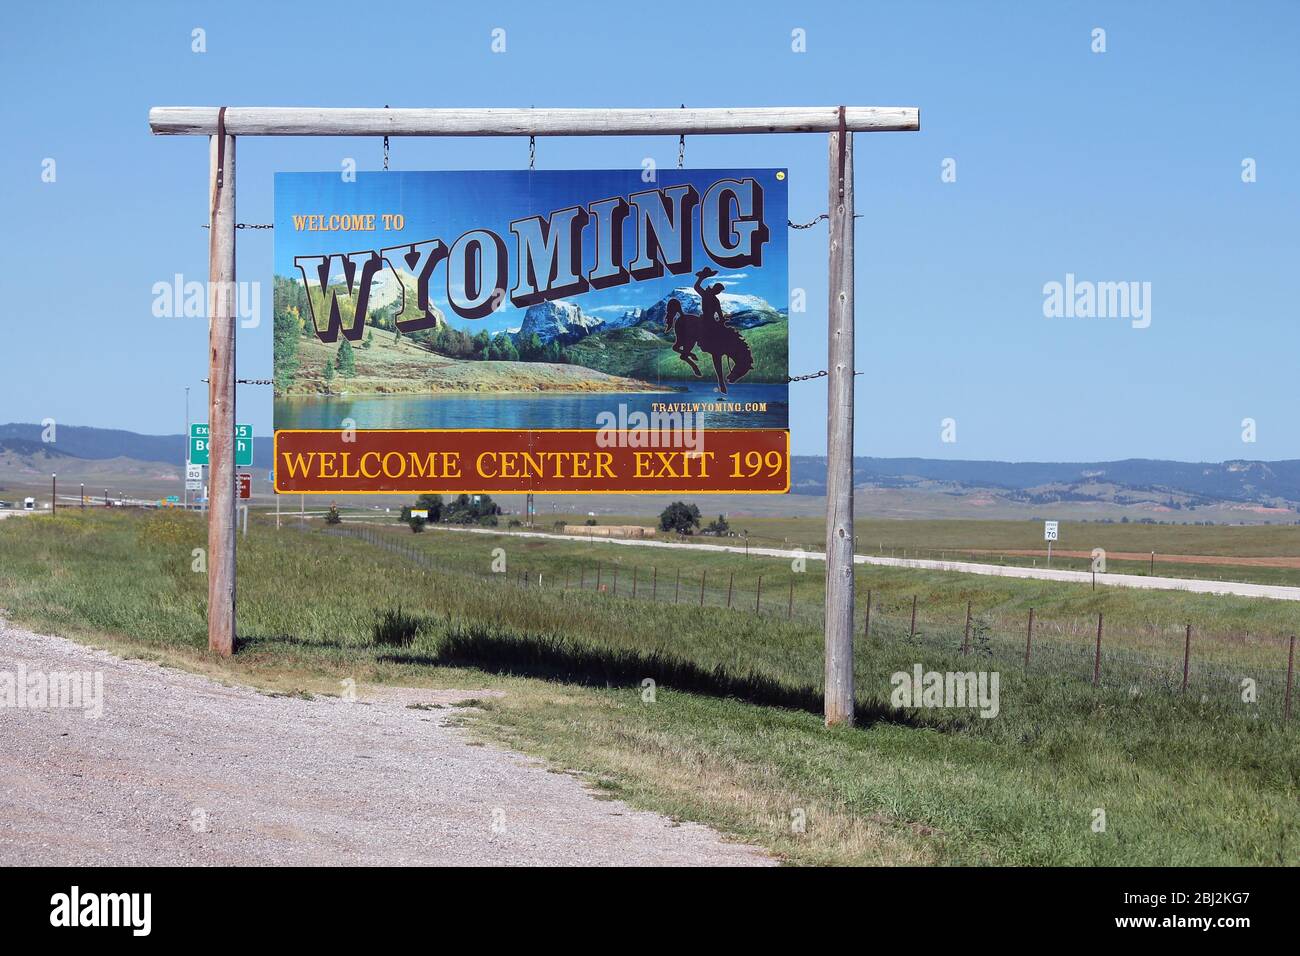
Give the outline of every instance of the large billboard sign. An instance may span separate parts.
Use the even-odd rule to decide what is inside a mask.
[[[275,479],[277,491],[314,493],[523,492],[785,492],[789,487],[788,376],[787,173],[781,169],[676,170],[278,173],[275,200]]]

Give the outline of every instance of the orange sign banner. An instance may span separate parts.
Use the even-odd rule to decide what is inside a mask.
[[[709,429],[695,432],[643,430],[618,431],[553,429],[503,430],[430,429],[426,430],[280,430],[275,433],[275,487],[277,492],[318,494],[523,493],[786,493],[790,483],[789,432],[782,429]]]

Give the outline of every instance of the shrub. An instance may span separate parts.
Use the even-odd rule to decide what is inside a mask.
[[[671,531],[684,535],[689,535],[700,526],[701,516],[697,506],[678,501],[671,504],[660,514],[659,529],[663,531]]]
[[[421,619],[405,613],[400,605],[395,609],[388,609],[377,614],[372,629],[373,642],[379,646],[397,647],[407,647],[411,645],[418,633],[422,630],[424,623]]]
[[[141,545],[169,547],[190,544],[202,540],[203,530],[201,523],[192,516],[176,509],[162,509],[149,515],[143,523],[139,533]]]

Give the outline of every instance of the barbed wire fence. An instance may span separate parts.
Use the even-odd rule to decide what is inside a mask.
[[[864,587],[858,631],[861,646],[915,647],[918,651],[952,655],[1010,670],[1083,682],[1137,696],[1156,693],[1187,694],[1208,701],[1240,700],[1271,716],[1289,720],[1294,678],[1294,637],[1256,638],[1257,644],[1275,644],[1279,665],[1226,660],[1222,643],[1189,627],[1148,627],[1143,632],[1123,631],[1125,644],[1140,643],[1144,649],[1106,643],[1103,622],[1097,622],[1098,638],[1076,620],[1065,623],[1030,617],[1018,632],[1007,620],[992,617],[968,605],[964,620],[943,615],[912,601],[883,600]],[[433,571],[462,576],[512,590],[512,600],[536,590],[566,593],[586,602],[597,597],[751,615],[820,630],[824,627],[824,606],[801,595],[797,573],[688,572],[675,568],[580,560],[492,572],[452,565],[404,534],[375,526],[327,528],[325,533],[359,540]],[[1213,653],[1194,652],[1208,640]]]

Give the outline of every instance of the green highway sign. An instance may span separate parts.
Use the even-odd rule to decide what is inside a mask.
[[[190,430],[190,464],[209,465],[208,423],[192,423]],[[237,424],[235,431],[235,467],[251,467],[253,459],[253,430],[251,424]]]

